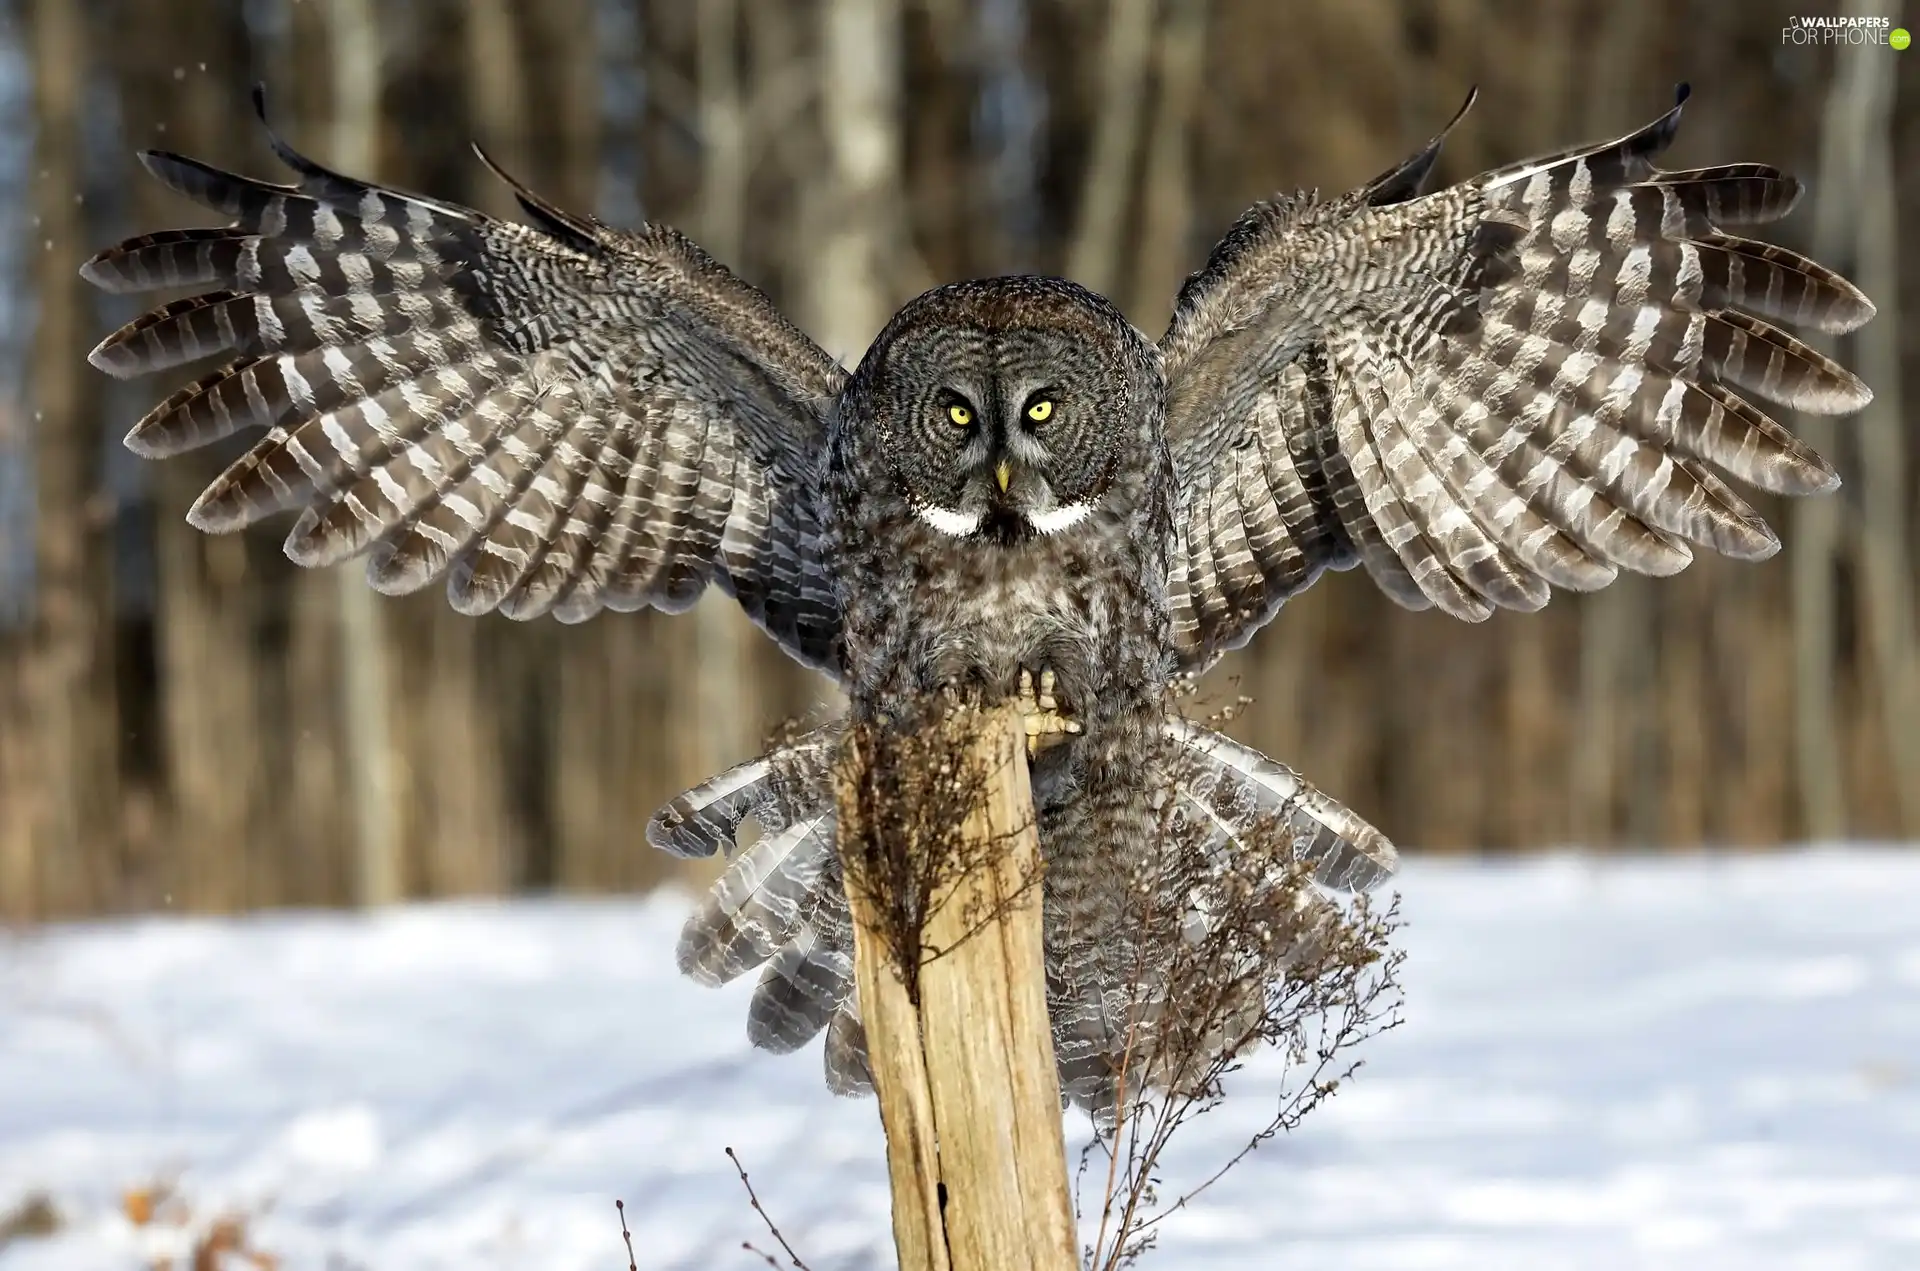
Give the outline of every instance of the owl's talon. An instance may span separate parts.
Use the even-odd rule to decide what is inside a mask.
[[[1082,733],[1082,725],[1060,714],[1055,693],[1056,678],[1052,669],[1042,668],[1037,690],[1032,673],[1024,667],[1020,673],[1016,702],[1022,714],[1028,756],[1031,760],[1044,750],[1060,745],[1072,735]]]
[[[1049,668],[1045,668],[1041,674],[1037,701],[1040,710],[1047,712],[1057,712],[1057,701],[1055,697],[1056,674]]]

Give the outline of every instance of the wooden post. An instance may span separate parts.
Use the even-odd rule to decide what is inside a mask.
[[[990,713],[975,740],[972,760],[989,776],[984,795],[965,821],[966,859],[981,862],[952,883],[927,920],[924,946],[943,951],[918,969],[918,1008],[876,932],[883,912],[858,886],[859,871],[847,871],[854,926],[856,982],[887,1148],[900,1271],[1078,1271],[1077,1239],[1068,1187],[1058,1079],[1046,1005],[1038,858],[1023,729],[1012,707]],[[837,774],[837,810],[842,844],[854,841],[863,820],[857,775],[868,758],[850,744]]]

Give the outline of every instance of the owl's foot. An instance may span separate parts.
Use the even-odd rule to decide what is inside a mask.
[[[1023,668],[1020,673],[1019,686],[1015,701],[1022,715],[1029,758],[1068,741],[1072,735],[1082,732],[1082,725],[1060,713],[1055,695],[1055,673],[1050,669],[1041,669],[1037,690],[1032,672]]]

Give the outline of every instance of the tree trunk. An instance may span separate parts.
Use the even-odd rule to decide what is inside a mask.
[[[17,917],[87,911],[104,899],[101,863],[118,836],[117,718],[110,604],[110,513],[102,501],[99,470],[103,441],[95,429],[97,388],[82,353],[93,342],[74,264],[91,250],[80,205],[87,67],[84,9],[65,0],[36,0],[32,7],[33,106],[37,127],[33,165],[32,262],[39,304],[31,362],[31,445],[34,458],[36,596],[20,695],[28,709],[34,743],[19,767],[34,774],[30,782],[6,791],[32,813],[30,838],[10,845],[0,908]]]
[[[1796,757],[1801,808],[1806,836],[1817,842],[1843,838],[1848,829],[1847,794],[1837,719],[1836,571],[1842,542],[1844,504],[1834,497],[1799,500],[1794,509],[1792,556],[1794,591]],[[1840,51],[1823,111],[1811,250],[1815,259],[1844,273],[1853,265],[1853,204],[1866,163],[1865,136],[1873,124],[1872,73],[1867,59],[1850,57]],[[1830,419],[1802,414],[1798,433],[1811,448],[1831,454],[1839,431]],[[1849,0],[1845,12],[1856,16],[1866,11],[1860,0]],[[1814,332],[1803,336],[1817,346],[1823,343]]]
[[[1134,321],[1148,332],[1159,332],[1170,318],[1172,303],[1186,274],[1202,262],[1190,259],[1193,217],[1190,132],[1203,79],[1209,0],[1170,0],[1155,46],[1155,94],[1142,183],[1142,216],[1127,308]]]
[[[207,535],[185,523],[184,512],[224,465],[227,454],[195,452],[151,467],[157,583],[155,625],[170,845],[167,890],[180,906],[202,912],[233,911],[281,899],[281,844],[273,841],[270,746],[277,735],[263,711],[263,686],[276,672],[260,638],[266,597],[253,554],[272,550],[249,534]],[[131,145],[159,145],[229,163],[255,127],[229,77],[249,56],[248,34],[237,10],[215,7],[204,22],[184,26],[161,6],[129,2],[116,14],[123,112]],[[129,164],[134,221],[142,227],[208,223],[216,214],[187,202]],[[141,381],[142,392],[167,391],[191,375],[178,372]]]
[[[986,716],[969,758],[989,780],[978,805],[968,814],[960,856],[969,866],[959,878],[939,880],[921,941],[903,952],[897,944],[909,934],[889,929],[887,902],[870,891],[879,874],[857,864],[864,854],[924,850],[923,844],[865,843],[862,827],[875,823],[862,795],[869,756],[849,742],[835,780],[838,838],[854,923],[857,991],[887,1145],[896,1241],[902,1271],[1073,1271],[1079,1264],[1065,1158],[1057,1068],[1046,1002],[1038,847],[1022,727],[1013,709]],[[900,957],[916,967],[911,985],[901,979]],[[935,872],[911,865],[916,878]]]
[[[1860,588],[1861,620],[1883,692],[1877,696],[1903,839],[1920,838],[1920,646],[1916,645],[1913,560],[1909,551],[1908,486],[1901,376],[1898,217],[1893,186],[1898,170],[1892,138],[1895,64],[1881,49],[1843,50],[1841,75],[1860,96],[1861,152],[1853,197],[1857,243],[1854,276],[1879,290],[1877,316],[1855,337],[1857,371],[1876,394],[1857,422],[1862,464],[1862,500],[1859,549],[1864,585]],[[1896,0],[1873,10],[1898,22],[1899,6]]]
[[[737,269],[742,256],[747,193],[752,148],[740,76],[741,44],[737,0],[704,0],[699,9],[697,32],[698,90],[703,153],[698,234],[706,249],[722,262]],[[735,601],[711,585],[683,621],[691,650],[692,700],[688,716],[690,767],[705,777],[752,756],[759,739],[750,726],[759,705],[750,701],[748,645],[757,635]]]
[[[1097,293],[1112,294],[1120,277],[1124,241],[1147,100],[1146,86],[1153,48],[1155,0],[1111,0],[1101,61],[1099,104],[1094,119],[1091,150],[1081,185],[1074,232],[1070,243],[1066,275]]]
[[[893,311],[900,179],[900,0],[827,0],[823,16],[819,69],[823,128],[828,158],[811,219],[818,245],[808,282],[804,310],[810,330],[830,354],[852,367]]]
[[[390,669],[383,608],[366,579],[363,563],[355,559],[333,570],[339,603],[341,692],[345,739],[344,767],[355,843],[354,898],[362,906],[392,904],[404,897],[404,875],[395,787],[396,759],[388,716]],[[329,162],[341,172],[372,179],[378,167],[379,106],[384,50],[372,0],[335,0],[329,11],[334,99]]]

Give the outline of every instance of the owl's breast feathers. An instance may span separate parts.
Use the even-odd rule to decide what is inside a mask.
[[[1170,535],[1165,482],[1145,476],[1119,491],[1116,507],[1067,532],[1008,544],[947,536],[916,518],[898,496],[872,488],[827,510],[832,567],[846,606],[846,676],[856,713],[892,714],[905,698],[953,687],[978,690],[990,701],[1012,696],[1022,670],[1053,669],[1062,705],[1097,742],[1107,722],[1160,701],[1171,669],[1171,635],[1166,574]]]

